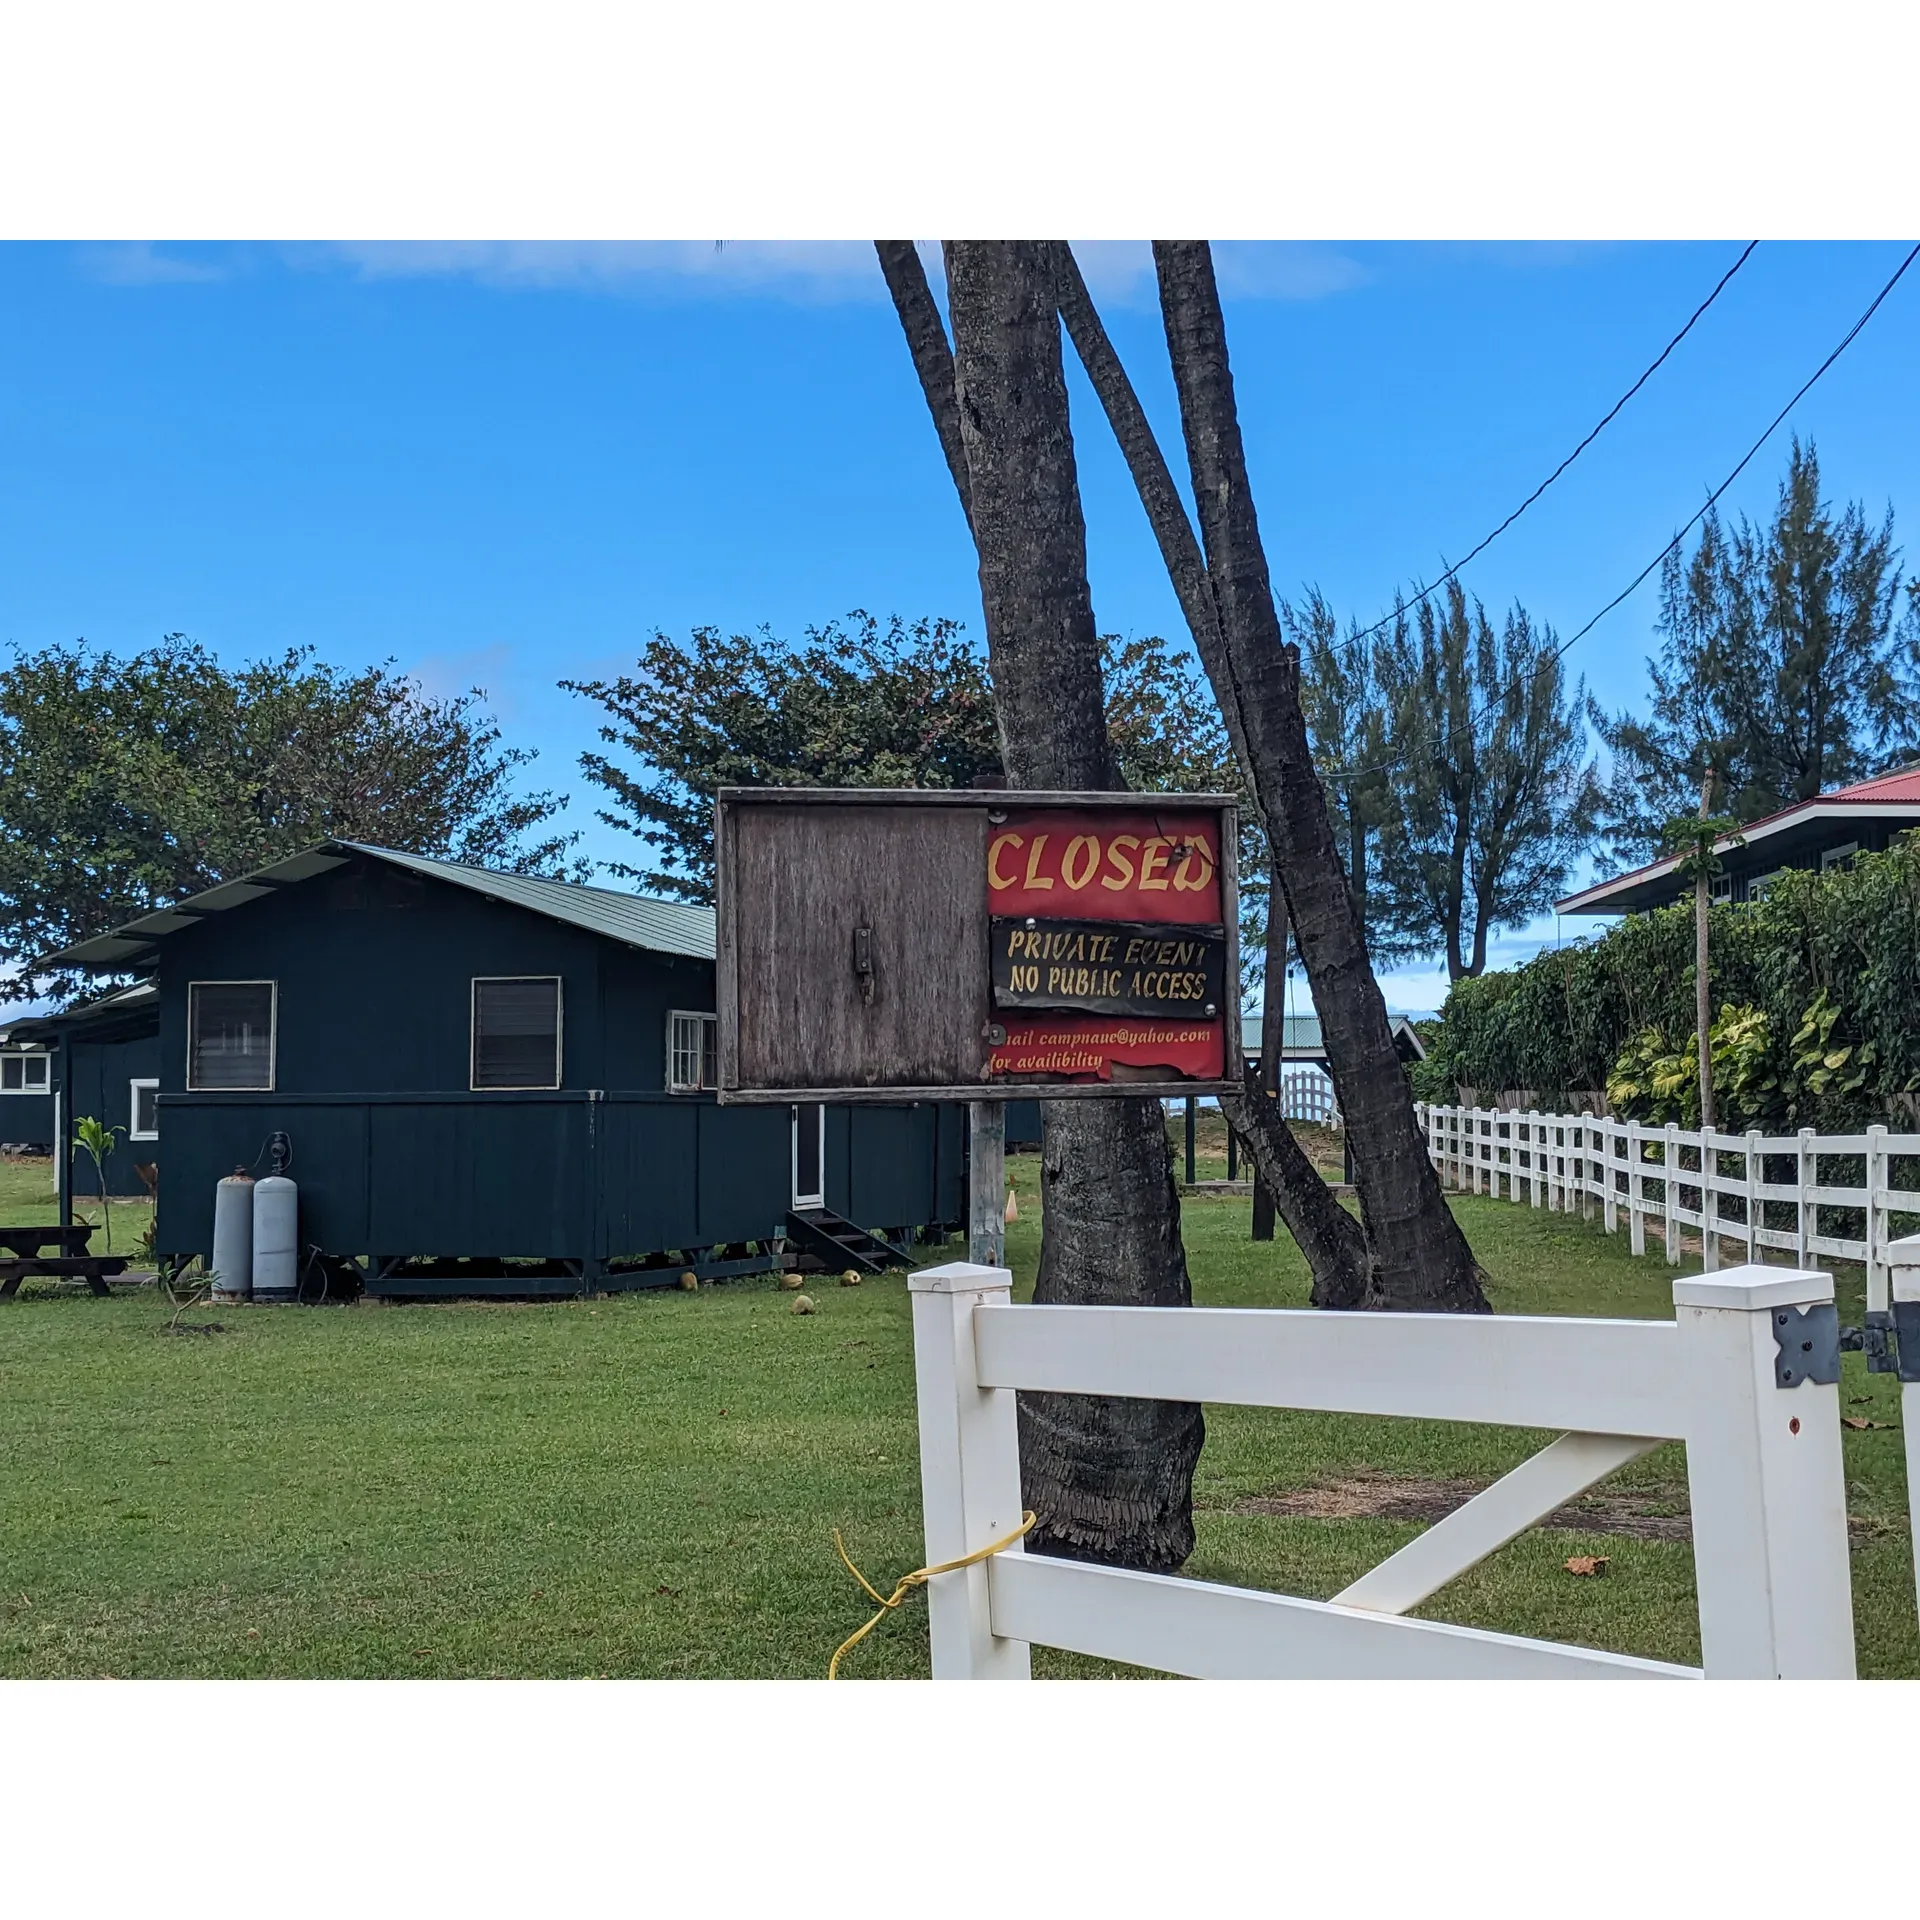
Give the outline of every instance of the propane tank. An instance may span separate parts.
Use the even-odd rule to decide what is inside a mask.
[[[277,1172],[255,1183],[252,1196],[252,1293],[256,1302],[294,1302],[298,1291],[297,1186],[291,1178]]]
[[[230,1301],[247,1298],[252,1284],[253,1250],[253,1193],[255,1182],[244,1168],[236,1168],[233,1174],[217,1182],[211,1260],[213,1276],[212,1287],[214,1298]]]

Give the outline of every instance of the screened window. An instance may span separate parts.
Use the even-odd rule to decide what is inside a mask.
[[[130,1082],[130,1123],[127,1136],[132,1140],[148,1140],[157,1138],[157,1096],[159,1083],[157,1079],[135,1079]]]
[[[717,1018],[710,1014],[676,1011],[669,1015],[668,1056],[668,1082],[670,1092],[690,1092],[713,1089],[717,1084]]]
[[[190,1091],[271,1090],[274,1084],[276,990],[273,982],[194,982],[189,984],[187,1086]]]
[[[557,976],[475,979],[472,984],[472,1087],[476,1090],[553,1089],[561,1084],[561,982]]]
[[[45,1093],[50,1085],[50,1057],[45,1054],[9,1054],[0,1057],[0,1093]]]
[[[1753,901],[1762,899],[1780,875],[1780,869],[1764,875],[1757,876],[1748,882],[1748,900]]]
[[[1821,871],[1824,872],[1850,864],[1858,850],[1858,842],[1850,842],[1823,851],[1820,860]]]

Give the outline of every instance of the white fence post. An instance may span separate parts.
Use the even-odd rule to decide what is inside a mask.
[[[1746,1204],[1747,1220],[1746,1243],[1748,1264],[1758,1263],[1761,1251],[1759,1236],[1764,1203],[1761,1198],[1759,1188],[1763,1182],[1764,1160],[1760,1150],[1762,1135],[1758,1129],[1749,1129],[1746,1135],[1746,1169],[1747,1181]]]
[[[1664,1131],[1664,1154],[1665,1252],[1669,1264],[1678,1265],[1681,1259],[1678,1193],[1679,1155],[1677,1123],[1667,1122]]]
[[[1796,1212],[1796,1264],[1805,1268],[1812,1257],[1812,1243],[1817,1230],[1817,1207],[1811,1196],[1817,1181],[1818,1155],[1814,1144],[1816,1137],[1813,1128],[1801,1128],[1798,1133],[1798,1159],[1797,1163],[1798,1201]]]
[[[1698,1135],[1700,1168],[1700,1208],[1702,1219],[1703,1270],[1710,1273],[1718,1270],[1720,1263],[1718,1195],[1714,1182],[1717,1176],[1717,1153],[1712,1146],[1713,1132],[1703,1126]]]
[[[1920,1597],[1920,1234],[1889,1241],[1885,1249],[1889,1274],[1890,1310],[1894,1322],[1901,1387],[1903,1437],[1910,1518],[1910,1541],[1915,1557],[1916,1594]]]
[[[1618,1124],[1609,1117],[1600,1120],[1600,1143],[1603,1155],[1604,1184],[1603,1191],[1603,1212],[1604,1230],[1609,1234],[1616,1232],[1618,1224],[1618,1207],[1617,1188],[1618,1172],[1615,1148],[1619,1133]],[[1640,1251],[1636,1244],[1634,1252]]]
[[[1700,1392],[1686,1444],[1704,1668],[1710,1678],[1854,1678],[1855,1664],[1839,1413],[1837,1326],[1831,1277],[1823,1272],[1749,1266],[1675,1281],[1673,1293],[1686,1373]],[[1825,1383],[1802,1377],[1802,1367],[1830,1374]]]
[[[972,1312],[980,1304],[1007,1305],[1012,1274],[1003,1268],[959,1262],[910,1274],[926,1552],[929,1565],[965,1556],[1016,1528],[1022,1519],[1015,1399],[1011,1390],[981,1388],[977,1383]],[[1029,1644],[992,1634],[986,1562],[935,1577],[928,1585],[932,1672],[935,1679],[1029,1679]],[[1019,1541],[1004,1551],[1020,1553]]]
[[[1865,1278],[1868,1309],[1884,1311],[1887,1306],[1887,1270],[1884,1251],[1888,1237],[1886,1226],[1887,1179],[1888,1173],[1886,1144],[1887,1130],[1884,1125],[1870,1125],[1867,1129],[1867,1150],[1865,1160],[1865,1225],[1866,1257]]]

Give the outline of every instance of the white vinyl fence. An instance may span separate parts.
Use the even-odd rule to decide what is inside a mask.
[[[1726,1240],[1738,1241],[1744,1261],[1760,1262],[1766,1249],[1784,1253],[1802,1268],[1825,1256],[1865,1266],[1871,1306],[1884,1307],[1889,1242],[1920,1227],[1920,1134],[1893,1134],[1876,1125],[1855,1136],[1819,1135],[1808,1129],[1787,1137],[1715,1132],[1708,1143],[1699,1131],[1587,1116],[1424,1105],[1418,1108],[1434,1164],[1450,1186],[1591,1216],[1597,1207],[1609,1232],[1626,1222],[1633,1254],[1645,1253],[1650,1229],[1671,1264],[1680,1264],[1683,1228],[1699,1235],[1705,1269],[1718,1269]]]
[[[1222,1309],[1011,1305],[1007,1270],[958,1262],[911,1275],[927,1563],[935,1565],[986,1551],[1022,1520],[1015,1390],[1188,1400],[1550,1428],[1561,1436],[1326,1603],[1054,1558],[1013,1545],[928,1582],[934,1677],[1027,1679],[1032,1642],[1192,1677],[1853,1677],[1855,1670],[1838,1399],[1837,1324],[1829,1275],[1754,1266],[1675,1280],[1675,1321]],[[1700,1669],[1405,1617],[1437,1589],[1609,1473],[1670,1438],[1686,1445],[1703,1658]]]

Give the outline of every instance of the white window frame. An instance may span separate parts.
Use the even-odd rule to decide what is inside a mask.
[[[6,1058],[20,1060],[22,1085],[15,1088],[0,1087],[0,1094],[10,1097],[44,1096],[51,1092],[51,1054],[45,1051],[24,1050],[8,1050]],[[27,1085],[27,1062],[38,1060],[42,1066],[42,1079],[39,1085]]]
[[[1711,876],[1709,884],[1709,894],[1710,904],[1732,904],[1734,897],[1734,876],[1728,872]]]
[[[1858,841],[1850,841],[1845,844],[1824,850],[1820,857],[1820,871],[1824,873],[1853,859],[1860,850]]]
[[[157,1098],[160,1083],[158,1077],[136,1077],[129,1080],[129,1124],[127,1136],[129,1141],[157,1140],[158,1136],[157,1117],[157,1106],[154,1115],[155,1125],[150,1129],[142,1130],[138,1127],[139,1109],[139,1094],[142,1089],[151,1089]]]
[[[501,1093],[513,1091],[555,1091],[561,1088],[564,1078],[564,1032],[565,1010],[564,975],[515,973],[511,975],[471,976],[469,991],[469,1090],[478,1093]],[[509,1087],[480,1087],[477,1082],[478,1014],[478,989],[481,984],[536,982],[550,981],[555,985],[554,1078],[549,1082]]]
[[[1747,897],[1749,901],[1762,899],[1767,891],[1788,869],[1782,868],[1752,877],[1748,882]]]
[[[273,1092],[277,1086],[278,979],[250,979],[214,979],[190,980],[187,984],[186,1060],[184,1084],[188,1092]],[[206,1088],[197,1084],[194,1073],[195,1033],[194,994],[201,987],[235,987],[240,986],[263,986],[269,989],[269,1044],[267,1081],[263,1088]]]
[[[675,1057],[679,1049],[676,1038],[677,1023],[684,1021],[703,1022],[699,1050],[700,1066],[696,1073],[703,1072],[708,1053],[707,1035],[712,1034],[715,1080],[717,1084],[717,1015],[700,1010],[672,1009],[667,1014],[665,1073],[666,1088],[670,1093],[687,1094],[713,1091],[714,1087],[701,1079],[692,1084],[675,1079]]]

